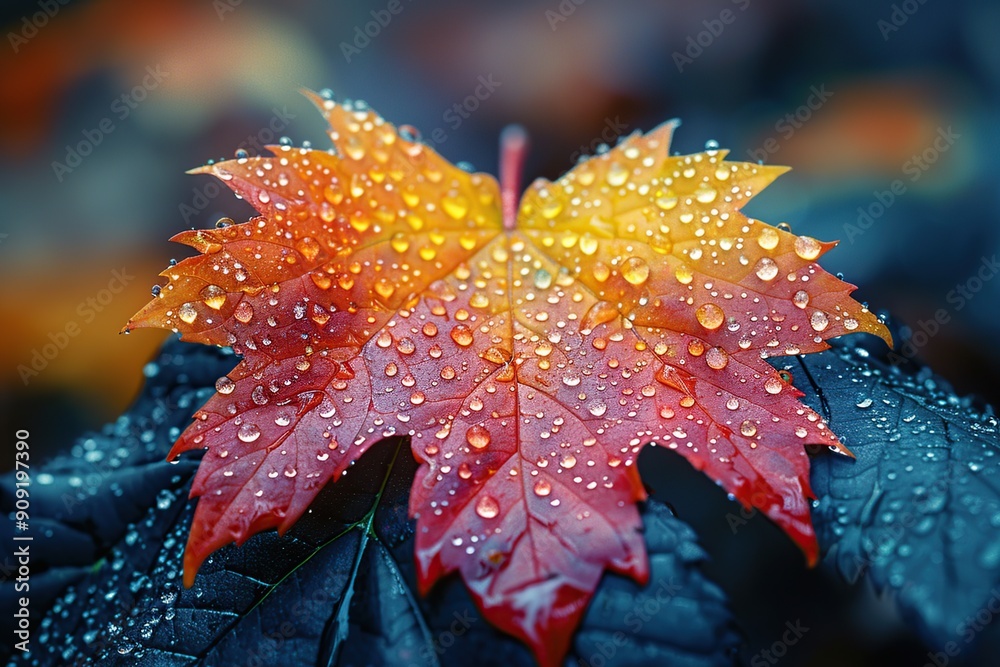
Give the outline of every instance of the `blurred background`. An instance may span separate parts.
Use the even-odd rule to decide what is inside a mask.
[[[527,177],[556,178],[579,157],[622,135],[678,116],[683,122],[672,149],[692,153],[715,139],[736,158],[788,165],[795,169],[752,203],[749,214],[822,239],[842,241],[823,263],[860,287],[857,297],[925,332],[914,351],[965,393],[974,392],[1000,404],[1000,280],[989,260],[1000,251],[1000,43],[1000,4],[990,0],[769,1],[556,0],[467,3],[454,0],[380,0],[352,3],[215,1],[14,0],[0,8],[4,41],[0,49],[0,315],[4,330],[0,354],[0,404],[4,433],[30,427],[34,447],[59,446],[119,415],[142,384],[144,367],[167,334],[148,330],[120,338],[117,331],[148,299],[158,272],[187,251],[166,239],[185,228],[210,227],[223,215],[242,221],[251,210],[208,177],[185,175],[186,170],[244,149],[253,154],[284,136],[325,146],[324,124],[298,89],[332,89],[337,97],[363,99],[394,123],[414,125],[445,157],[495,172],[498,131],[511,121],[526,125],[534,139]],[[799,649],[787,664],[827,664],[819,645]],[[896,635],[890,632],[862,638],[872,656]],[[919,648],[901,629],[906,652]],[[753,641],[769,644],[766,627]]]

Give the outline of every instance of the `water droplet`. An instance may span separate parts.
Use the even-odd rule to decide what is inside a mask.
[[[468,200],[463,195],[457,194],[446,196],[442,199],[442,207],[446,214],[456,220],[462,219],[468,213]]]
[[[806,236],[800,236],[795,239],[794,247],[796,254],[801,258],[805,260],[813,260],[818,257],[822,249],[821,244],[814,238]]]
[[[592,268],[592,272],[595,279],[599,282],[605,282],[610,276],[610,268],[602,262],[596,262]]]
[[[671,210],[676,207],[678,200],[677,196],[673,192],[668,190],[654,201],[656,205],[663,210]]]
[[[466,431],[466,438],[469,445],[476,449],[483,449],[488,446],[491,441],[491,436],[489,431],[481,425],[474,425]]]
[[[726,351],[720,347],[714,347],[709,349],[705,356],[707,365],[714,370],[720,370],[726,367],[729,359]]]
[[[675,271],[675,277],[680,283],[685,285],[690,284],[693,280],[693,273],[690,268],[685,265],[679,265]]]
[[[693,338],[689,340],[687,348],[689,353],[693,356],[698,357],[705,353],[705,346],[704,342],[699,339]]]
[[[745,420],[741,423],[740,430],[741,434],[747,437],[753,437],[757,432],[757,426],[750,420]]]
[[[619,163],[615,162],[609,168],[606,175],[606,181],[613,187],[619,187],[625,184],[629,175],[629,171]]]
[[[804,309],[808,305],[809,301],[809,294],[803,290],[799,290],[794,294],[793,299],[793,304],[800,309]]]
[[[734,398],[727,399],[726,405],[727,409],[735,411],[739,408],[739,403],[738,399]]]
[[[856,319],[850,318],[845,318],[843,322],[844,328],[849,331],[852,331],[858,328],[859,325]]]
[[[778,245],[780,238],[778,232],[773,228],[765,226],[766,227],[762,227],[757,239],[758,245],[765,250],[772,250]]]
[[[257,405],[266,405],[269,400],[265,392],[263,385],[257,385],[252,392],[251,397],[253,402]]]
[[[230,394],[234,391],[236,384],[227,376],[222,376],[216,380],[215,385],[216,391],[224,395]]]
[[[755,272],[758,278],[765,281],[773,280],[778,274],[779,270],[775,261],[768,257],[763,257],[756,263]]]
[[[242,300],[237,305],[233,314],[234,318],[240,322],[247,323],[252,320],[254,312],[253,308],[248,301]]]
[[[597,417],[604,415],[607,410],[607,405],[603,402],[598,401],[593,403],[588,406],[588,411],[593,415]]]
[[[450,336],[457,344],[463,347],[467,347],[473,343],[473,332],[469,327],[463,324],[460,324],[451,329]]]
[[[630,257],[623,263],[621,271],[626,281],[633,285],[642,285],[648,278],[650,271],[648,264],[642,258],[636,257]]]
[[[619,315],[618,310],[614,305],[606,301],[599,301],[590,307],[582,319],[580,325],[581,330],[587,331],[592,330],[601,324],[615,320]]]
[[[820,332],[826,329],[829,324],[829,320],[826,314],[821,311],[815,311],[810,318],[810,325],[815,331]]]
[[[320,250],[320,245],[314,238],[307,236],[298,241],[296,248],[305,259],[306,261],[310,262],[316,258]]]
[[[183,322],[190,324],[196,320],[198,314],[192,303],[185,303],[178,309],[178,315]]]
[[[476,504],[476,512],[481,518],[491,519],[496,517],[499,513],[499,505],[495,498],[488,495],[483,495],[478,500]]]
[[[766,379],[764,385],[765,390],[770,394],[776,395],[782,391],[784,384],[780,379],[772,376]]]
[[[207,306],[215,310],[220,310],[225,303],[227,294],[222,288],[216,285],[209,285],[201,290],[200,295]]]
[[[576,457],[571,454],[565,454],[560,461],[560,466],[565,469],[572,469],[576,465],[577,461]]]
[[[540,497],[546,497],[551,494],[552,488],[551,483],[544,479],[539,479],[535,484],[533,489],[535,494]]]
[[[705,203],[705,204],[713,202],[717,196],[717,192],[714,188],[703,186],[695,191],[695,198],[701,203]]]
[[[246,422],[239,427],[237,435],[240,440],[246,443],[250,443],[258,439],[261,433],[260,429],[253,423]]]
[[[538,269],[535,274],[534,281],[535,288],[542,290],[547,289],[552,285],[552,274],[544,269]]]
[[[723,323],[725,318],[724,311],[718,305],[711,303],[706,303],[699,307],[696,312],[696,317],[699,323],[705,328],[710,330],[714,330],[720,327]]]

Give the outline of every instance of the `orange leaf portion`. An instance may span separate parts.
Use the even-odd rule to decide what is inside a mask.
[[[629,138],[607,154],[588,160],[555,182],[538,181],[523,195],[513,230],[503,227],[499,186],[491,176],[460,171],[427,147],[409,140],[372,112],[313,98],[328,119],[336,153],[273,146],[274,157],[246,158],[205,167],[256,206],[261,216],[241,225],[176,235],[201,253],[164,271],[169,283],[125,328],[156,326],[179,330],[186,340],[232,346],[243,358],[181,436],[171,454],[207,447],[192,494],[200,497],[184,566],[187,584],[210,552],[270,527],[288,530],[324,485],[342,474],[374,441],[406,433],[422,466],[411,492],[411,512],[417,519],[417,558],[422,589],[458,570],[490,621],[529,643],[543,665],[558,665],[603,571],[610,569],[644,581],[648,571],[635,502],[645,497],[634,464],[640,448],[651,441],[675,450],[745,504],[767,513],[815,560],[818,547],[810,524],[807,442],[846,451],[822,421],[765,361],[768,356],[818,352],[830,337],[857,330],[889,336],[874,316],[848,297],[853,288],[814,263],[831,246],[748,219],[738,209],[784,169],[725,161],[724,150],[669,157],[671,124]]]

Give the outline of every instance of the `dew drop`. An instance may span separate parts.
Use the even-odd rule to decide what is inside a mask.
[[[237,305],[234,311],[233,315],[235,319],[244,324],[249,322],[252,320],[254,312],[253,308],[248,301],[242,300]]]
[[[800,236],[795,239],[794,247],[796,254],[801,258],[805,260],[813,260],[818,257],[822,249],[821,244],[814,238],[806,236]]]
[[[227,376],[222,376],[216,380],[215,385],[216,391],[224,395],[230,394],[234,391],[236,384]]]
[[[615,162],[609,168],[606,175],[606,182],[613,187],[621,187],[627,181],[629,174],[628,170],[619,163]]]
[[[607,404],[603,402],[597,401],[588,406],[588,410],[593,416],[599,417],[605,414],[607,410]]]
[[[764,386],[765,390],[770,394],[776,395],[782,391],[784,384],[780,379],[773,377],[768,377],[765,381]]]
[[[185,303],[178,309],[178,315],[182,321],[189,324],[193,323],[199,315],[191,303]]]
[[[718,305],[711,303],[706,303],[699,307],[696,312],[696,317],[699,323],[705,328],[709,330],[713,330],[717,329],[723,324],[725,317],[723,310]]]
[[[740,430],[741,434],[747,437],[753,437],[757,432],[757,426],[750,420],[745,420],[741,423]]]
[[[488,495],[482,495],[476,503],[476,512],[481,518],[491,519],[496,517],[499,513],[499,505],[495,498]]]
[[[225,303],[227,294],[221,287],[213,284],[207,286],[201,290],[200,294],[205,305],[215,310],[220,310]]]
[[[641,285],[649,278],[650,269],[646,261],[638,257],[630,257],[623,263],[621,271],[626,281],[633,285]]]
[[[473,334],[471,329],[467,326],[463,324],[460,324],[451,329],[450,336],[454,342],[463,347],[467,347],[473,343]]]
[[[489,445],[491,441],[491,436],[489,431],[481,425],[474,425],[466,431],[466,438],[469,445],[476,449],[483,449]]]
[[[723,369],[727,366],[729,358],[727,353],[722,347],[713,347],[708,350],[705,356],[707,365],[714,370],[719,370]]]
[[[757,263],[755,267],[755,272],[758,278],[765,281],[773,280],[778,274],[779,270],[775,261],[768,257],[762,257]]]
[[[261,433],[260,429],[253,423],[245,422],[247,423],[242,424],[238,430],[237,437],[243,442],[250,443],[258,439]]]
[[[685,265],[679,265],[675,271],[675,277],[680,283],[685,285],[690,284],[693,280],[693,273],[690,268]]]
[[[551,494],[552,488],[551,483],[544,479],[539,479],[535,484],[533,489],[535,494],[540,497],[546,497]]]
[[[826,329],[829,324],[829,320],[826,314],[821,311],[815,311],[810,318],[810,325],[815,331],[820,332]]]
[[[756,241],[760,247],[766,250],[772,250],[778,245],[780,238],[778,233],[774,228],[764,226],[761,230]]]

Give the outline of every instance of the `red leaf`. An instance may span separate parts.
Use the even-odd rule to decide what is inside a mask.
[[[408,434],[422,467],[411,492],[411,512],[417,519],[417,558],[423,591],[448,572],[458,571],[492,623],[530,643],[542,665],[558,664],[605,568],[645,581],[648,572],[636,502],[645,496],[634,465],[640,448],[651,441],[675,450],[741,501],[766,513],[815,561],[818,549],[810,521],[807,442],[847,451],[795,389],[766,363],[767,356],[818,352],[828,338],[855,330],[889,336],[874,316],[848,297],[853,288],[813,263],[831,246],[746,218],[738,209],[785,169],[725,161],[725,150],[670,158],[671,124],[629,138],[607,154],[588,160],[554,183],[537,180],[516,206],[515,190],[505,183],[504,200],[493,177],[460,171],[427,147],[404,138],[374,113],[313,98],[329,120],[336,153],[272,146],[275,157],[246,158],[205,167],[257,208],[262,217],[223,229],[185,232],[174,237],[202,253],[164,271],[169,283],[125,328],[159,326],[181,331],[185,340],[232,346],[244,358],[200,411],[171,454],[207,447],[192,494],[201,496],[185,559],[186,584],[213,550],[268,528],[289,529],[326,483],[339,477],[372,443],[393,434]]]

